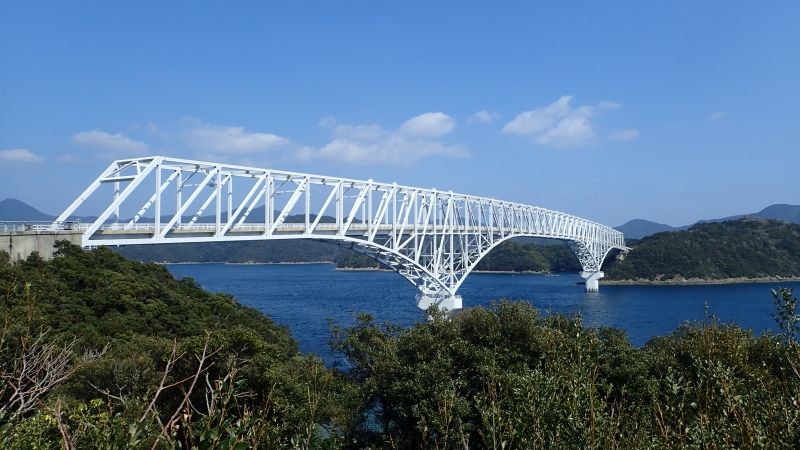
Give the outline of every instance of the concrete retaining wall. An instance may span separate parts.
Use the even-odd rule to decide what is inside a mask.
[[[56,241],[65,240],[77,245],[81,245],[82,232],[62,231],[21,231],[17,232],[0,232],[0,250],[7,252],[13,262],[26,258],[33,252],[38,252],[41,257],[45,259],[52,259],[54,251],[54,245]]]

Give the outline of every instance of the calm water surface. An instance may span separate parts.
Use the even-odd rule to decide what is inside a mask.
[[[642,345],[652,337],[672,331],[683,322],[704,319],[704,304],[722,321],[731,321],[758,334],[776,327],[772,316],[774,309],[770,289],[788,285],[800,292],[800,283],[715,285],[707,286],[601,286],[599,293],[587,293],[575,282],[582,281],[578,275],[488,274],[475,273],[470,275],[460,290],[465,308],[486,304],[501,298],[526,300],[540,309],[564,313],[580,313],[588,326],[609,326],[625,329],[634,345]],[[166,266],[177,278],[192,277],[207,290],[230,293],[243,304],[254,308],[273,318],[278,323],[288,326],[303,352],[316,354],[330,361],[328,318],[341,325],[353,324],[355,313],[368,312],[379,320],[405,325],[424,319],[423,312],[415,306],[416,289],[394,272],[364,272],[338,271],[330,264],[264,265],[188,264]]]

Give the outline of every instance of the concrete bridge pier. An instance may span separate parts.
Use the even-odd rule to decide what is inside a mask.
[[[585,279],[585,287],[587,292],[599,292],[599,279],[604,278],[604,272],[600,271],[590,272],[585,271],[581,273],[581,277]]]
[[[454,295],[446,294],[442,295],[438,294],[417,294],[418,307],[423,310],[427,310],[432,305],[437,304],[441,310],[451,311],[462,308],[462,297],[459,295]]]

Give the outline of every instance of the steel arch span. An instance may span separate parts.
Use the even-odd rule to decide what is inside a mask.
[[[331,239],[371,257],[400,274],[419,289],[418,306],[426,308],[434,303],[449,310],[462,307],[458,289],[483,256],[505,240],[523,236],[560,239],[568,242],[582,265],[587,290],[597,290],[603,261],[613,249],[627,251],[622,233],[605,225],[554,210],[493,199],[401,185],[199,161],[156,156],[114,161],[50,226],[54,229],[76,228],[82,231],[82,246],[215,242],[278,239]],[[70,220],[78,211],[96,218],[90,223],[76,223]]]

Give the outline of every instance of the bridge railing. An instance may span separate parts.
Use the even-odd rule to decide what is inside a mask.
[[[89,228],[89,224],[84,224],[76,222],[67,222],[55,224],[49,221],[0,221],[0,232],[36,232],[59,231],[84,231]]]

